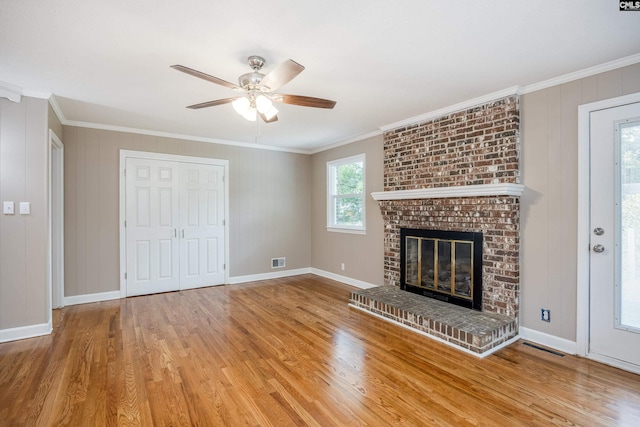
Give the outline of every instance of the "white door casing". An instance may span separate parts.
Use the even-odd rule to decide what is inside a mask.
[[[581,106],[579,110],[579,165],[578,268],[578,301],[577,349],[578,354],[634,372],[640,372],[640,335],[621,328],[616,318],[620,300],[615,297],[620,284],[616,263],[619,259],[620,240],[617,208],[616,165],[616,123],[623,119],[640,115],[640,103],[640,93]],[[595,228],[601,228],[604,232],[596,232]]]
[[[48,152],[49,164],[48,189],[49,254],[48,281],[49,285],[51,308],[60,308],[64,306],[64,146],[59,137],[50,128],[49,133],[49,148]]]
[[[121,150],[120,158],[121,176],[120,191],[121,245],[121,297],[222,284],[228,282],[228,271],[225,267],[228,251],[228,228],[224,220],[228,215],[228,181],[224,178],[227,174],[228,162],[224,160]],[[164,224],[155,236],[144,227],[130,230],[136,214],[145,219],[147,199],[150,212],[155,212],[150,219],[157,224]],[[142,174],[142,179],[137,178],[140,196],[133,207],[135,196],[126,197],[134,179],[124,179],[126,170],[127,178],[133,178],[137,174]],[[129,238],[130,233],[137,233],[147,237],[134,244]],[[158,180],[145,191],[145,168],[148,169],[149,181]],[[130,166],[136,164],[143,166],[140,172],[135,172]],[[154,166],[165,170],[164,179],[158,170],[154,171]],[[171,184],[166,183],[171,168]]]

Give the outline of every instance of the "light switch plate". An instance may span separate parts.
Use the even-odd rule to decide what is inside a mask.
[[[3,214],[9,215],[13,215],[14,213],[14,202],[12,201],[7,201],[3,202]]]
[[[30,214],[30,202],[20,202],[19,206],[20,212],[21,215],[25,215]]]

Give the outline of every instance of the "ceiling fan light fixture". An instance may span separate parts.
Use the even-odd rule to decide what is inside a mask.
[[[245,97],[241,97],[232,102],[232,105],[235,110],[238,114],[243,115],[248,112],[248,111],[250,107],[250,101],[249,99]]]
[[[240,76],[237,85],[216,77],[182,65],[171,65],[173,69],[224,87],[243,93],[243,95],[234,97],[215,100],[187,106],[191,109],[198,109],[231,103],[236,112],[248,121],[256,121],[258,115],[267,123],[272,123],[278,121],[278,110],[274,107],[273,102],[281,102],[286,104],[310,107],[332,109],[337,102],[325,99],[296,95],[285,95],[274,92],[289,82],[304,70],[303,66],[290,59],[281,64],[276,68],[265,75],[260,72],[265,62],[262,57],[254,55],[248,58],[249,64],[253,71]]]
[[[265,112],[263,114],[266,119],[266,120],[270,120],[278,114],[278,111],[272,104],[270,109],[269,109]]]
[[[267,96],[263,95],[258,95],[255,102],[257,110],[262,114],[266,114],[273,106],[271,101]]]
[[[242,115],[246,120],[251,121],[256,121],[257,115],[257,111],[255,108],[251,107],[249,108],[248,108],[246,112],[243,114]]]

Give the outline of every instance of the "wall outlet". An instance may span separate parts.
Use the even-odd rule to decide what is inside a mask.
[[[541,311],[541,320],[546,322],[550,322],[551,321],[550,314],[550,309],[546,309],[542,308]]]
[[[345,264],[343,263],[341,263],[341,270],[344,271],[345,269]]]

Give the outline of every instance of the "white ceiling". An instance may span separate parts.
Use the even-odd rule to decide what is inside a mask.
[[[640,53],[640,12],[620,12],[615,0],[538,0],[530,2],[509,0],[444,1],[440,0],[332,0],[316,1],[284,0],[184,0],[176,3],[168,0],[55,0],[0,0],[0,80],[33,93],[53,93],[68,124],[92,123],[100,127],[131,128],[216,140],[249,143],[309,152],[378,131],[380,127],[514,86],[525,86]],[[170,69],[170,65],[181,64],[235,83],[239,75],[250,71],[245,58],[255,53],[266,58],[265,73],[290,57],[307,68],[278,92],[337,100],[336,108],[329,110],[278,104],[279,122],[260,125],[246,121],[229,104],[200,110],[188,110],[184,106],[236,95],[233,91]]]

